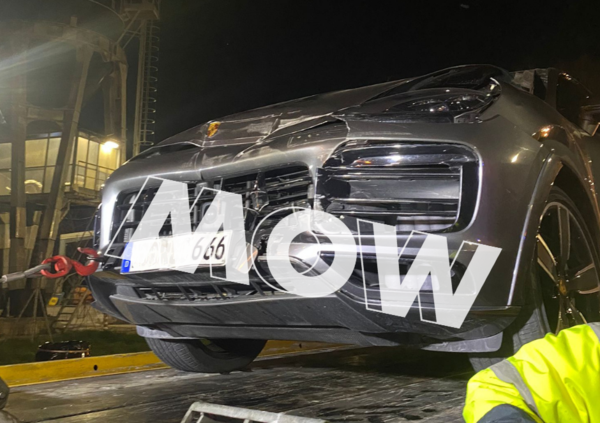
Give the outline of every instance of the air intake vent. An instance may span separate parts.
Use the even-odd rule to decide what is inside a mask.
[[[467,225],[472,216],[477,192],[477,158],[471,150],[463,146],[452,144],[439,144],[411,143],[401,144],[370,143],[360,146],[349,146],[337,152],[326,164],[320,179],[319,190],[321,204],[326,211],[342,218],[349,227],[356,231],[357,218],[396,226],[397,233],[405,233],[415,230],[438,232],[458,229]]]

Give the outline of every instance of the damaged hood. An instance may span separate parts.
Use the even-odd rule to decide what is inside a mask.
[[[336,112],[355,106],[359,106],[368,100],[403,83],[408,80],[401,80],[364,87],[316,95],[260,108],[236,114],[195,127],[162,141],[158,146],[164,146],[186,142],[190,142],[203,147],[256,143],[270,136],[290,134],[311,128],[335,119],[331,115]],[[211,137],[207,133],[211,122],[217,129]]]
[[[195,127],[167,139],[148,151],[180,143],[193,144],[203,148],[255,144],[276,137],[293,134],[336,120],[346,121],[376,118],[383,121],[390,118],[400,122],[449,122],[460,123],[465,115],[468,120],[471,113],[462,114],[463,110],[477,113],[490,102],[482,97],[499,94],[496,79],[508,75],[503,69],[488,65],[466,65],[446,69],[419,77],[394,81],[358,88],[311,96],[239,113]]]

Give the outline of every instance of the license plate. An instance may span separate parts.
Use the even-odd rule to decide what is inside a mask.
[[[225,266],[231,237],[230,232],[218,232],[220,233],[204,236],[164,237],[148,240],[138,240],[127,244],[122,258],[121,273],[127,273],[172,270],[182,266],[198,265],[199,267],[216,266]],[[182,246],[188,247],[181,250]]]

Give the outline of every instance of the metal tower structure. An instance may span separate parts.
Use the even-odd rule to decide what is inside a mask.
[[[124,43],[125,47],[132,38],[137,36],[139,40],[137,79],[132,156],[136,155],[144,149],[154,144],[157,84],[159,41],[159,28],[158,24],[159,16],[160,0],[125,0],[124,5],[124,11],[130,20],[127,28],[138,28],[130,34],[130,38]]]

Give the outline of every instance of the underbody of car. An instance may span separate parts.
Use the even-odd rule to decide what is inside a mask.
[[[421,77],[309,97],[232,116],[196,127],[166,140],[124,164],[106,183],[95,229],[98,250],[106,256],[99,271],[89,278],[98,309],[137,325],[142,336],[158,339],[291,339],[373,345],[409,344],[435,350],[485,353],[501,349],[504,331],[522,315],[530,303],[532,265],[535,261],[536,235],[552,186],[562,188],[576,204],[592,235],[598,235],[598,209],[593,182],[600,171],[600,141],[574,123],[567,109],[562,110],[554,88],[572,80],[552,68],[509,73],[494,66],[471,66],[452,68]],[[119,258],[161,183],[158,179],[146,180],[150,176],[187,183],[192,200],[204,186],[239,194],[245,199],[245,223],[249,238],[260,221],[266,218],[254,243],[258,253],[254,264],[269,277],[264,248],[270,232],[280,217],[275,211],[291,206],[321,210],[340,218],[358,238],[357,218],[396,226],[398,245],[404,245],[413,230],[445,236],[452,259],[465,240],[503,249],[461,328],[456,329],[430,323],[436,316],[431,284],[424,286],[415,305],[405,318],[375,312],[381,307],[374,244],[368,237],[360,240],[360,260],[349,280],[340,290],[323,298],[307,298],[275,290],[276,280],[267,284],[251,269],[249,286],[212,278],[208,268],[200,268],[193,274],[171,271],[123,274]],[[290,260],[301,270],[314,271],[315,261],[327,264],[327,250],[314,254],[314,239],[296,239],[290,249]],[[198,225],[211,199],[194,203],[192,229]],[[418,251],[406,250],[398,264],[404,276]],[[453,265],[452,284],[458,284],[468,263]],[[160,233],[168,237],[170,229],[168,220]],[[134,213],[127,215],[136,197]]]

